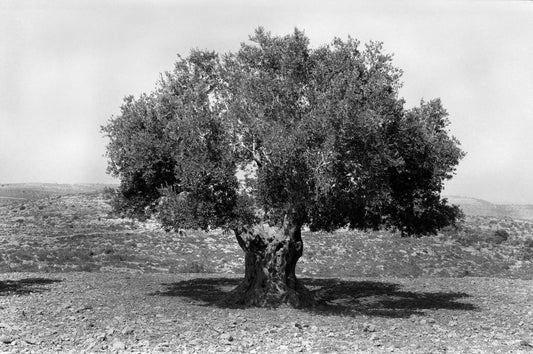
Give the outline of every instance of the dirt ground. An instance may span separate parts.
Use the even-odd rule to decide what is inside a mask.
[[[533,281],[469,277],[456,279],[452,278],[303,278],[304,282],[324,304],[315,308],[291,309],[226,308],[218,303],[232,287],[238,284],[239,276],[218,274],[108,273],[71,272],[67,273],[0,273],[0,352],[38,353],[66,352],[77,353],[107,352],[252,353],[464,353],[533,353]]]

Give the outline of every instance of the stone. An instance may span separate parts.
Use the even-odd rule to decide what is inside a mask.
[[[5,344],[9,344],[13,342],[15,338],[8,336],[3,335],[5,336],[0,336],[0,342],[4,343]]]
[[[227,333],[224,333],[220,335],[220,338],[225,341],[232,342],[234,339],[231,334]]]
[[[146,340],[140,340],[142,341],[138,342],[137,346],[142,347],[146,347],[150,346],[150,341],[145,339]]]
[[[375,332],[376,330],[376,326],[372,324],[366,323],[364,323],[363,326],[363,331],[366,332]]]
[[[29,337],[25,337],[24,340],[27,344],[33,345],[37,344],[37,340],[35,338]]]
[[[91,339],[93,340],[88,340],[85,349],[86,351],[90,351],[97,346],[97,345],[99,341],[95,339]]]
[[[523,339],[524,340],[520,340],[519,345],[525,347],[533,347],[533,343],[532,343],[528,341]]]
[[[114,340],[111,346],[111,349],[114,351],[118,351],[127,349],[125,343],[119,340]]]
[[[129,335],[133,334],[134,330],[132,327],[127,326],[123,328],[122,333],[124,335]]]

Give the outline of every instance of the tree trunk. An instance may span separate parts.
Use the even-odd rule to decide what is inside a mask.
[[[296,264],[303,252],[303,245],[301,235],[301,224],[290,217],[286,217],[282,229],[269,227],[265,225],[257,226],[251,230],[235,230],[238,242],[245,253],[245,276],[243,282],[231,292],[227,299],[230,303],[249,306],[274,307],[285,304],[295,307],[313,306],[315,302],[311,294],[296,278]]]

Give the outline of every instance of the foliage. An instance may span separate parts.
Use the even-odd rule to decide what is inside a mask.
[[[509,234],[506,230],[502,229],[497,229],[493,234],[491,238],[492,242],[498,244],[502,243],[508,240],[509,238]]]
[[[500,245],[509,240],[508,245],[521,246],[522,244],[521,240],[517,239],[515,235],[511,241],[511,234],[505,229],[501,228],[494,231],[484,225],[477,225],[477,221],[470,218],[469,222],[464,222],[464,220],[455,227],[451,228],[443,228],[442,233],[448,237],[456,241],[463,246],[469,246],[482,247],[490,245]]]
[[[101,129],[111,139],[108,146],[109,172],[121,180],[120,193],[115,205],[133,215],[156,214],[169,228],[188,228],[235,227],[256,222],[258,216],[265,222],[276,224],[289,216],[299,226],[306,223],[314,230],[330,230],[345,226],[362,229],[383,227],[399,229],[405,235],[434,233],[437,229],[454,223],[461,213],[458,207],[449,205],[440,195],[445,180],[451,178],[463,154],[457,141],[449,135],[447,114],[439,99],[421,103],[419,107],[407,110],[399,96],[401,71],[392,65],[392,55],[384,54],[381,43],[369,43],[361,50],[359,41],[334,39],[331,44],[314,49],[310,48],[308,38],[298,29],[288,36],[276,37],[261,28],[236,52],[220,56],[213,52],[195,50],[185,59],[180,58],[172,71],[163,75],[155,91],[148,95],[126,98],[120,114]],[[238,181],[236,171],[253,165],[255,172],[251,179]]]
[[[524,240],[522,250],[522,257],[521,255],[522,260],[527,261],[533,261],[533,239],[526,239],[528,240]]]

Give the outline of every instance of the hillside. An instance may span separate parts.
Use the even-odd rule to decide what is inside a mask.
[[[465,214],[471,216],[486,216],[503,218],[506,217],[518,219],[522,219],[533,220],[533,205],[507,204],[494,204],[485,200],[467,197],[455,196],[446,196],[446,197],[450,203],[460,206]]]
[[[28,200],[0,207],[0,271],[108,271],[184,273],[190,272],[243,273],[243,255],[232,234],[226,234],[220,230],[207,233],[193,231],[166,233],[154,222],[143,223],[115,216],[101,193],[67,195]],[[397,234],[386,231],[367,232],[342,230],[331,233],[318,233],[304,232],[305,252],[297,266],[303,276],[368,276],[421,277],[491,276],[529,279],[533,277],[533,233],[533,221],[482,216],[468,216],[459,229],[451,228],[434,237],[402,238]],[[497,230],[505,230],[507,241],[493,239]]]
[[[28,200],[33,200],[56,196],[77,194],[100,193],[107,187],[115,187],[115,185],[109,184],[65,184],[43,183],[13,183],[11,184],[0,184],[0,205],[1,205]]]

